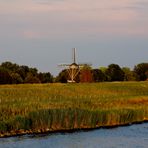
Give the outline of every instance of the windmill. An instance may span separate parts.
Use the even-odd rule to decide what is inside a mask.
[[[76,78],[78,75],[81,69],[82,68],[86,65],[92,66],[90,65],[92,64],[77,64],[76,61],[76,48],[71,49],[73,50],[73,59],[72,64],[62,64],[58,65],[61,67],[65,67],[65,68],[67,71],[70,79],[68,80],[67,81],[71,83],[74,83]]]

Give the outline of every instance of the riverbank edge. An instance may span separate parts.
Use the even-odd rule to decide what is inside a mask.
[[[72,129],[56,129],[58,130],[54,129],[40,129],[32,131],[31,129],[29,130],[23,130],[23,129],[15,131],[12,131],[4,133],[0,133],[0,138],[5,138],[14,137],[28,135],[36,135],[45,134],[60,133],[70,133],[80,131],[86,131],[98,129],[103,128],[113,128],[125,126],[129,126],[135,124],[137,124],[148,123],[148,119],[144,119],[143,121],[136,121],[129,123],[122,124],[106,125],[102,126],[90,127],[84,127]]]

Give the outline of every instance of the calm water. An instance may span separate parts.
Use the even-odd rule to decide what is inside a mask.
[[[35,136],[25,136],[10,138],[4,138],[0,139],[0,148],[148,148],[148,123],[144,123],[144,124],[133,125],[131,126],[121,127],[109,129],[101,129],[84,132],[64,133],[65,134],[58,133],[60,134],[54,134]]]

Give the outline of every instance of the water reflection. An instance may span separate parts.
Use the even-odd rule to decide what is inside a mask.
[[[148,146],[148,123],[144,123],[144,124],[133,125],[131,126],[121,127],[110,129],[101,129],[84,132],[65,133],[63,133],[43,135],[32,136],[34,135],[29,136],[29,135],[18,137],[8,138],[4,138],[0,139],[0,148],[24,148],[28,147],[35,148],[147,148]]]

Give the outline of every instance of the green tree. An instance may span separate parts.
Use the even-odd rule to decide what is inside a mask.
[[[148,67],[148,63],[141,63],[137,65],[134,67],[134,71],[136,75],[137,73],[138,79],[136,80],[143,81],[147,80],[148,76],[147,78]]]
[[[29,72],[29,67],[24,65],[23,65],[21,66],[20,66],[18,70],[17,71],[17,72],[21,77],[23,80],[24,81],[27,76],[27,75]]]
[[[23,83],[23,80],[21,76],[17,73],[11,73],[10,75],[12,79],[12,84],[18,84]]]
[[[122,70],[124,73],[124,81],[135,81],[137,78],[136,74],[132,71],[131,72],[130,68],[126,67],[123,67]]]
[[[37,76],[38,72],[37,68],[29,68],[29,73],[32,73],[33,76]]]
[[[96,82],[102,82],[107,80],[105,79],[107,79],[105,74],[99,69],[93,69],[92,71],[93,77],[93,81]]]
[[[8,61],[4,62],[1,64],[1,68],[2,67],[10,71],[15,72],[19,69],[19,65],[15,64],[17,63],[12,63]]]
[[[40,78],[41,83],[52,83],[53,81],[53,76],[49,73],[51,72],[46,72],[48,73],[39,73],[38,76],[39,80]]]
[[[25,77],[25,81],[23,82],[28,83],[32,83],[30,84],[36,83],[40,83],[40,81],[38,77],[34,76],[33,75],[32,73],[28,73],[26,79]]]
[[[12,79],[7,69],[6,69],[2,67],[0,67],[0,84],[11,84],[12,83]]]
[[[63,70],[62,70],[56,78],[56,82],[67,83],[67,81],[69,78],[68,73],[66,69],[65,69]]]
[[[99,68],[105,75],[107,68],[107,67],[101,67]]]
[[[6,83],[8,83],[9,81],[9,77],[11,77],[11,83],[16,84],[23,83],[41,83],[39,82],[46,83],[53,82],[53,77],[49,72],[47,73],[38,73],[38,69],[36,68],[31,68],[27,66],[24,65],[20,66],[18,64],[12,63],[8,61],[4,62],[0,65],[1,69],[1,79],[4,79],[8,78],[8,81],[6,82],[6,79],[5,82]],[[4,81],[3,82],[4,84]]]
[[[108,75],[108,80],[111,81],[124,81],[124,73],[120,67],[119,65],[115,64],[110,64],[107,69],[106,72],[107,77]]]

